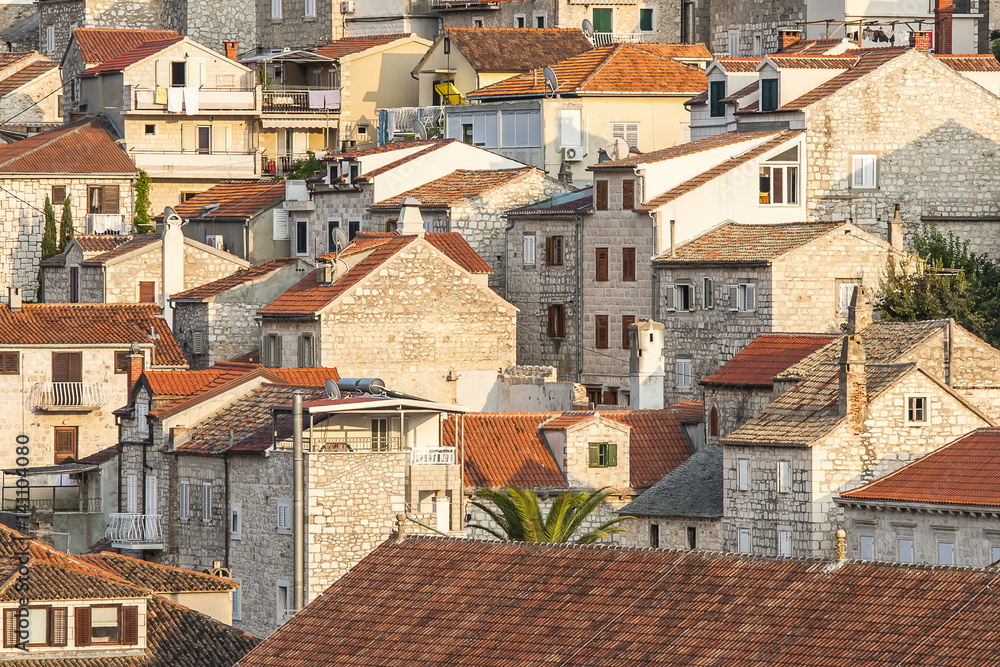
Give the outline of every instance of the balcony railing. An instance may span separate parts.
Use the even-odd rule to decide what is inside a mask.
[[[425,107],[405,107],[378,109],[379,120],[378,137],[378,145],[385,145],[401,139],[415,138],[414,131],[414,121],[418,120],[424,125],[430,137],[443,135],[443,126],[446,106],[427,106]]]
[[[92,411],[101,408],[106,402],[105,384],[76,382],[55,382],[53,383],[35,383],[32,387],[30,395],[30,402],[32,409],[47,411]]]
[[[159,514],[113,513],[109,515],[111,521],[106,531],[106,538],[110,540],[113,548],[134,549],[163,549],[163,536]]]
[[[455,448],[451,447],[442,447],[440,448],[422,448],[413,450],[411,456],[411,465],[455,465]]]
[[[340,114],[339,102],[334,108],[327,109],[323,104],[310,104],[310,92],[328,92],[319,90],[312,91],[306,90],[264,90],[263,95],[262,112],[267,113],[290,114],[323,114],[327,113],[334,114]]]
[[[261,157],[261,174],[269,176],[275,175],[282,176],[294,170],[296,162],[308,159],[308,154],[293,154],[273,155],[263,154]]]
[[[402,440],[396,436],[377,436],[373,435],[357,436],[348,436],[335,432],[311,431],[313,432],[303,434],[303,448],[307,451],[319,452],[354,453],[389,452],[397,452],[402,450]],[[277,449],[291,450],[292,446],[291,440],[278,441]]]
[[[624,43],[641,43],[647,41],[652,41],[654,33],[633,32],[629,33],[605,32],[596,32],[589,36],[591,41],[595,47],[601,47],[613,44]]]
[[[255,89],[237,88],[222,88],[216,89],[200,88],[198,92],[198,113],[217,111],[245,111],[252,112],[258,110]],[[167,111],[167,105],[165,99],[161,97],[162,101],[156,102],[156,89],[135,89],[133,109],[139,111]]]
[[[33,498],[27,503],[30,508],[48,509],[58,513],[102,513],[102,498],[76,498]],[[17,499],[3,498],[2,511],[12,512],[16,510],[18,503]],[[32,487],[33,492],[36,487]]]
[[[107,233],[118,234],[123,234],[127,233],[123,214],[92,214],[87,215],[86,221],[87,231],[88,234],[103,234]]]

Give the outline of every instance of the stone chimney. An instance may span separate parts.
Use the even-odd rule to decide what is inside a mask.
[[[133,342],[130,346],[129,352],[127,356],[128,360],[126,375],[129,395],[130,394],[142,373],[144,364],[144,356],[137,342]]]
[[[184,290],[184,236],[181,229],[182,219],[170,208],[168,214],[165,210],[163,231],[161,239],[161,261],[162,269],[161,292],[161,305],[164,316],[169,326],[173,330],[172,309],[169,302],[170,295],[178,293]]]
[[[916,31],[910,33],[909,42],[909,47],[923,53],[929,53],[931,48],[932,38],[932,32],[928,31]]]
[[[784,30],[779,30],[779,40],[778,53],[782,52],[793,44],[801,40],[801,32],[797,29],[786,29]]]
[[[22,287],[18,286],[12,286],[8,288],[8,302],[11,312],[20,312],[22,309]]]
[[[954,4],[953,0],[936,0],[936,4],[934,13],[935,17],[935,26],[934,37],[935,53],[944,55],[952,53],[952,32],[953,24]]]
[[[838,529],[836,532],[837,547],[836,545],[836,563],[842,563],[846,558],[846,531],[842,529]]]
[[[903,221],[899,214],[900,205],[896,203],[894,217],[889,223],[889,236],[888,240],[894,251],[902,253],[903,249]]]
[[[856,334],[850,334],[843,338],[839,375],[839,416],[846,419],[855,432],[861,432],[866,417],[867,399],[865,361],[865,354],[861,337]]]
[[[646,319],[642,319],[629,326],[628,332],[630,352],[630,386],[629,409],[662,409],[664,405],[664,324]]]
[[[873,320],[873,307],[871,298],[869,292],[863,285],[859,285],[855,291],[848,309],[847,333],[852,334],[859,333],[870,325]]]
[[[225,52],[226,58],[234,61],[238,61],[238,41],[224,41]]]
[[[396,228],[397,232],[403,235],[412,235],[423,236],[425,232],[424,221],[420,209],[420,201],[412,197],[407,197],[401,204],[400,214]]]

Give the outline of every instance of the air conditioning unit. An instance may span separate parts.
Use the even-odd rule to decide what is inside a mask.
[[[340,3],[341,13],[344,14],[350,14],[355,12],[355,0],[344,0]]]
[[[224,250],[224,239],[222,235],[206,235],[206,244],[212,247],[220,250]]]
[[[583,149],[579,147],[566,147],[562,148],[563,158],[566,162],[578,162],[582,161],[583,153]]]

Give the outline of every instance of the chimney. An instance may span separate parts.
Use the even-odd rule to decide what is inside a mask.
[[[22,309],[22,287],[18,286],[11,286],[8,290],[8,295],[9,299],[8,302],[11,312],[20,312]]]
[[[665,374],[664,355],[664,327],[662,323],[643,318],[629,326],[628,332],[630,353],[630,388],[629,405],[630,409],[662,409],[664,405],[664,378]]]
[[[675,220],[671,219],[669,228],[670,234],[670,257],[672,258],[676,257],[675,232]]]
[[[779,30],[779,43],[778,52],[780,53],[801,39],[801,34],[799,30],[795,29],[793,30],[788,29],[784,30]]]
[[[842,563],[846,558],[846,531],[842,529],[838,529],[836,532],[837,547],[836,545],[836,563]]]
[[[865,361],[865,354],[860,334],[852,334],[844,337],[840,361],[839,380],[839,416],[846,419],[856,433],[862,431],[866,415],[867,401]]]
[[[224,41],[225,52],[226,58],[234,61],[238,61],[238,41]]]
[[[953,24],[954,4],[953,0],[936,0],[935,13],[935,28],[934,35],[935,53],[943,55],[952,53],[952,30]]]
[[[903,249],[903,222],[899,214],[900,205],[896,203],[894,217],[889,223],[889,236],[888,240],[894,251],[902,253]]]
[[[161,238],[161,266],[162,270],[161,291],[161,306],[168,325],[173,330],[173,313],[169,300],[170,295],[178,293],[184,290],[184,236],[181,229],[182,219],[170,208],[169,215],[165,209],[164,226]]]
[[[396,230],[403,235],[412,235],[423,236],[425,232],[424,223],[420,209],[420,202],[416,199],[412,197],[408,197],[401,203],[400,215],[397,223]]]
[[[909,42],[909,47],[923,53],[929,53],[931,48],[932,34],[930,31],[916,31],[910,33]]]
[[[873,319],[873,307],[869,292],[863,285],[859,285],[855,290],[848,311],[847,333],[852,334],[859,333],[870,325]]]
[[[130,346],[129,352],[127,356],[128,360],[126,379],[129,395],[142,374],[144,365],[144,356],[137,342],[133,342]]]

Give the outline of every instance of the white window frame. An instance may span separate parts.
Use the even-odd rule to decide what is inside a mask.
[[[278,241],[281,240],[290,240],[290,229],[288,212],[282,208],[278,207],[272,209],[272,240]]]
[[[754,50],[753,57],[760,57],[763,55],[762,36],[757,33],[754,37]]]
[[[275,611],[276,611],[275,618],[277,626],[283,625],[288,619],[288,613],[291,608],[291,587],[288,580],[277,580],[275,586],[275,600],[276,604]]]
[[[897,561],[901,563],[915,563],[915,545],[913,536],[907,537],[897,537]],[[904,554],[908,555],[908,560],[904,560]]]
[[[692,387],[692,359],[677,359],[675,368],[676,376],[676,388],[679,390],[690,390]]]
[[[737,551],[741,554],[750,554],[752,551],[751,529],[748,527],[739,527],[737,535],[738,538],[737,543]]]
[[[138,509],[137,496],[137,477],[133,474],[128,474],[126,477],[126,487],[125,491],[126,499],[126,513],[133,514],[137,513]]]
[[[739,57],[739,41],[740,33],[738,29],[732,29],[728,31],[727,38],[727,48],[728,52],[731,57]]]
[[[472,19],[473,27],[480,28],[484,27],[484,16],[474,16]]]
[[[146,401],[137,401],[135,406],[136,424],[136,428],[139,433],[148,434],[149,430],[148,420],[149,406]]]
[[[875,561],[875,535],[871,534],[861,534],[859,537],[859,556],[861,560],[871,561]]]
[[[238,620],[242,620],[242,597],[241,599],[242,582],[241,578],[233,577],[232,580],[239,585],[233,589],[232,596],[232,620],[236,621]]]
[[[535,266],[537,257],[536,249],[537,249],[536,241],[537,241],[535,232],[527,233],[527,232],[522,235],[522,262],[524,266]]]
[[[991,545],[990,548],[991,559],[988,565],[1000,561],[1000,545]]]
[[[782,557],[791,557],[792,535],[791,530],[785,529],[779,529],[777,532],[777,543],[776,547],[777,551],[777,556]]]
[[[305,19],[316,19],[316,0],[304,0],[304,15]]]
[[[750,491],[750,457],[737,457],[736,478],[737,491]]]
[[[241,540],[242,524],[242,519],[240,503],[231,503],[229,514],[229,528],[230,538],[234,540]]]
[[[729,310],[736,312],[756,312],[756,287],[755,283],[738,283],[729,285]]]
[[[851,156],[851,166],[850,177],[851,189],[864,190],[872,190],[878,188],[878,157],[874,154],[855,154]]]
[[[799,164],[794,162],[782,163],[770,163],[760,164],[759,171],[767,171],[770,184],[767,203],[758,201],[760,206],[771,207],[785,206],[790,207],[799,206],[801,182]],[[775,177],[774,172],[777,168],[781,170],[782,190],[782,201],[775,201]],[[792,174],[794,174],[794,184],[792,184]]]
[[[694,304],[695,299],[694,288],[692,284],[674,284],[674,299],[673,303],[675,312],[691,312],[695,311]],[[681,300],[681,295],[686,293],[687,308],[680,308]]]
[[[528,28],[527,15],[522,13],[514,14],[514,28],[518,29]]]
[[[292,503],[290,499],[278,499],[276,506],[276,529],[278,534],[292,534],[292,519],[291,515],[292,507]]]
[[[639,122],[611,122],[611,139],[620,138],[624,139],[630,148],[638,148],[639,136]]]
[[[271,21],[282,21],[282,0],[271,0]]]
[[[917,427],[922,427],[930,424],[930,408],[931,404],[929,395],[923,394],[912,394],[908,393],[904,395],[904,421],[906,426]],[[923,407],[924,415],[922,420],[915,420],[911,419],[911,402],[917,399],[922,399],[924,404]]]
[[[850,304],[856,290],[861,287],[861,283],[849,282],[846,281],[838,283],[837,287],[838,291],[838,312],[845,317],[849,315]]]
[[[181,481],[179,484],[179,512],[178,516],[180,520],[190,520],[190,483],[187,481]]]
[[[946,539],[937,539],[937,565],[956,565],[955,552],[956,542],[953,536]]]
[[[202,521],[206,523],[210,522],[212,518],[212,487],[211,483],[207,482],[203,483],[202,504]]]
[[[708,277],[703,277],[702,282],[703,289],[702,296],[702,306],[704,310],[709,310],[714,309],[715,302],[714,283],[714,278]]]
[[[532,16],[532,28],[539,29],[545,29],[547,26],[547,17],[545,12],[535,11]],[[540,17],[542,20],[542,24],[538,26],[538,20]]]
[[[52,55],[55,53],[55,28],[52,24],[46,27],[46,50],[47,54]]]
[[[779,460],[777,463],[777,490],[779,494],[786,494],[791,493],[792,488],[791,479],[791,460]]]

